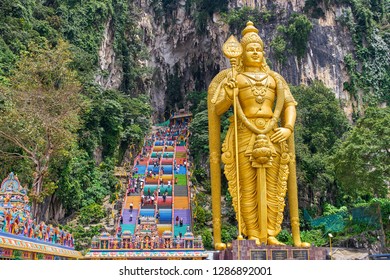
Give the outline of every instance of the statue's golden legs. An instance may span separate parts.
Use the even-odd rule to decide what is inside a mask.
[[[278,244],[284,244],[275,239],[280,230],[281,220],[278,216],[279,212],[283,212],[284,202],[280,206],[280,200],[285,197],[278,197],[278,189],[277,182],[279,166],[279,152],[272,162],[272,167],[267,168],[262,171],[253,168],[248,156],[243,152],[239,153],[240,167],[241,203],[241,213],[244,224],[244,233],[248,239],[254,240],[258,243],[264,243],[273,245]],[[265,199],[259,199],[261,191],[265,195]],[[268,178],[262,184],[260,176]],[[239,143],[239,145],[245,145],[245,143]]]
[[[241,213],[245,226],[245,231],[242,232],[250,239],[259,240],[260,236],[260,230],[258,222],[257,201],[257,197],[255,169],[252,168],[247,156],[244,155],[244,153],[239,153],[240,166],[239,166],[241,190]]]

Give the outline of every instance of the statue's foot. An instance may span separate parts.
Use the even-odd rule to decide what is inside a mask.
[[[274,237],[273,236],[269,236],[267,239],[267,244],[270,245],[285,245],[285,244],[279,241]]]
[[[248,239],[249,240],[255,240],[256,245],[261,245],[260,240],[259,238],[253,236],[249,236]]]
[[[216,250],[225,250],[226,248],[226,244],[224,243],[215,243],[214,246]]]
[[[311,246],[311,244],[306,242],[302,242],[298,243],[295,243],[294,246],[297,247],[307,248]]]

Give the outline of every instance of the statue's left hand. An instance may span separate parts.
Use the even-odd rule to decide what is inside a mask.
[[[270,137],[270,140],[274,143],[279,143],[283,141],[285,141],[289,138],[292,133],[290,129],[281,127],[279,127],[274,129],[275,133]]]

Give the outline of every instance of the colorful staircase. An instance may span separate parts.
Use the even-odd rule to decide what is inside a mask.
[[[120,226],[122,233],[127,230],[134,234],[139,217],[158,217],[157,228],[160,236],[165,231],[171,231],[175,237],[178,235],[183,235],[187,231],[188,227],[192,229],[192,219],[190,201],[190,194],[187,182],[187,164],[188,160],[187,155],[187,128],[171,133],[169,128],[164,131],[155,133],[145,140],[145,146],[142,148],[143,154],[138,156],[134,162],[133,177],[138,178],[140,182],[138,192],[131,192],[127,193],[123,206],[122,213],[123,221]],[[133,203],[133,210],[130,212],[130,204]],[[176,217],[179,217],[179,222],[176,224]],[[132,213],[132,219],[129,218]]]

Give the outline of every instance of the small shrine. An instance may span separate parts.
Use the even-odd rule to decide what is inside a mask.
[[[14,173],[10,173],[8,177],[5,179],[3,181],[0,188],[0,231],[10,232],[14,234],[19,234],[19,223],[24,220],[28,219],[30,216],[31,208],[29,204],[29,199],[27,194],[27,190],[22,187],[17,177]]]
[[[100,244],[99,248],[104,249],[109,249],[110,239],[111,236],[106,232],[104,232],[100,235],[99,240],[99,246]]]
[[[171,231],[165,231],[159,236],[156,217],[146,217],[139,217],[139,222],[133,234],[128,230],[123,231],[121,234],[111,235],[107,232],[103,232],[98,236],[93,236],[91,244],[91,249],[84,258],[87,259],[169,259],[203,259],[207,257],[203,252],[203,245],[201,236],[195,237],[188,227],[186,232],[182,237],[178,236],[175,240]]]
[[[128,230],[127,230],[123,232],[121,238],[122,236],[122,248],[127,249],[132,249],[132,244],[133,246],[132,239],[133,237],[130,231]]]
[[[173,233],[170,231],[164,231],[162,236],[163,244],[164,248],[173,248]]]
[[[74,242],[72,234],[59,228],[58,226],[48,225],[43,222],[37,223],[31,213],[31,206],[29,202],[28,192],[26,188],[22,187],[18,178],[15,174],[11,172],[8,177],[3,180],[0,187],[0,259],[12,259],[16,258],[27,259],[35,259],[39,256],[45,259],[60,259],[77,258],[82,257],[80,253],[74,250]],[[15,252],[22,252],[15,254],[20,256],[14,257]],[[24,248],[29,248],[29,251],[25,251]]]
[[[188,111],[187,111],[184,109],[180,109],[179,111],[172,113],[171,117],[170,118],[170,124],[171,126],[178,125],[188,125],[192,120],[193,114]]]

